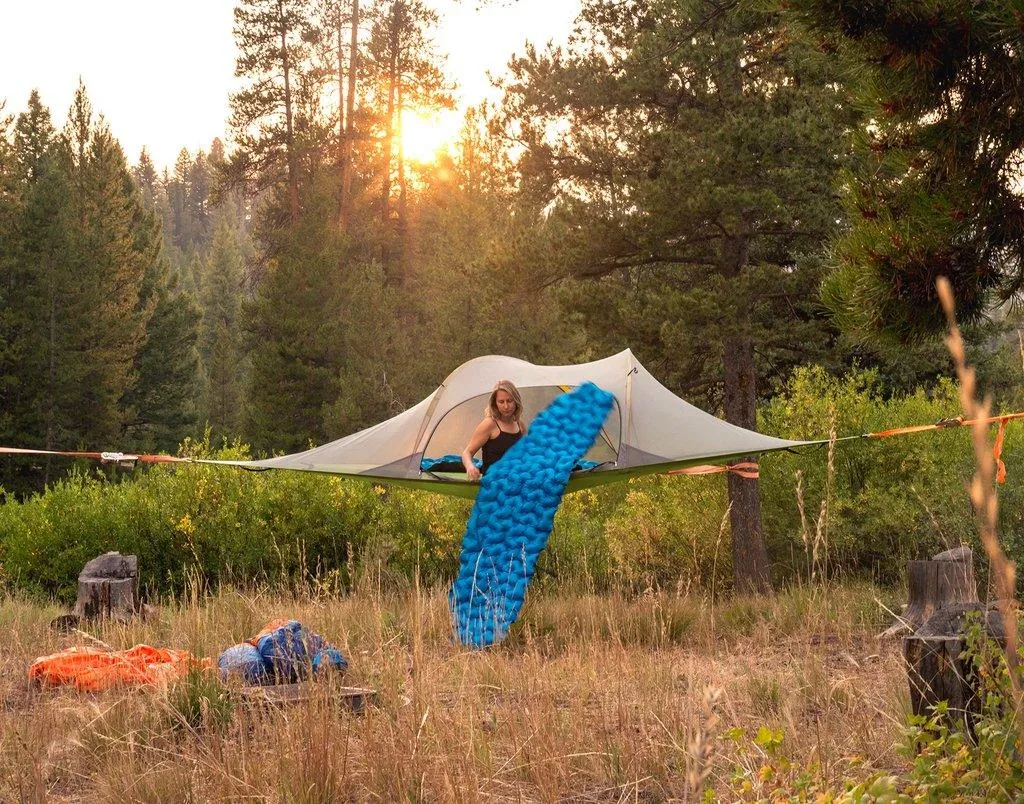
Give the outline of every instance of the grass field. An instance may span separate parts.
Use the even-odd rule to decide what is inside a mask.
[[[25,673],[32,660],[72,642],[47,628],[59,611],[15,597],[0,599],[0,632],[9,636],[0,657],[0,800],[162,801],[267,799],[285,801],[389,800],[644,801],[758,798],[832,788],[905,762],[896,752],[909,703],[896,642],[880,643],[873,637],[887,621],[877,590],[863,585],[790,590],[771,600],[738,599],[714,606],[705,600],[654,594],[632,599],[616,596],[541,596],[531,599],[513,636],[500,648],[472,654],[451,644],[449,611],[442,591],[385,597],[368,590],[341,599],[227,590],[166,605],[148,622],[94,628],[94,634],[119,649],[141,642],[214,656],[227,645],[247,638],[273,617],[296,617],[340,646],[352,665],[341,683],[378,689],[378,703],[357,716],[331,699],[332,682],[320,684],[311,700],[286,708],[266,709],[244,705],[212,679],[196,677],[167,688],[93,694],[30,688]]]

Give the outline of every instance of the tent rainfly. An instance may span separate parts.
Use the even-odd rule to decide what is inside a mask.
[[[627,349],[611,357],[583,364],[564,366],[538,366],[515,358],[491,355],[473,359],[456,368],[429,397],[393,418],[340,439],[303,452],[254,461],[204,461],[256,470],[283,469],[338,474],[473,499],[480,484],[465,481],[465,475],[422,470],[422,459],[460,454],[484,412],[489,395],[498,379],[509,379],[520,389],[527,423],[557,396],[588,380],[614,395],[615,403],[595,444],[584,457],[597,465],[574,473],[565,491],[570,492],[640,475],[666,472],[674,469],[822,442],[782,440],[734,426],[687,403],[659,383]]]

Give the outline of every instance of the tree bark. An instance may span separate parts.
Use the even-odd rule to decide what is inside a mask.
[[[381,192],[381,260],[386,275],[393,282],[391,274],[391,253],[390,244],[391,232],[390,207],[392,151],[394,146],[394,118],[399,77],[398,72],[398,54],[401,43],[402,3],[397,1],[392,8],[389,48],[388,94],[386,108],[386,121],[383,148],[383,168]]]
[[[912,623],[914,628],[920,626],[937,609],[950,604],[978,602],[977,587],[973,570],[973,557],[969,550],[964,557],[958,560],[912,560],[907,563],[908,581],[908,606],[902,618]]]
[[[728,479],[732,541],[734,586],[738,593],[771,593],[770,568],[762,529],[761,500],[758,480],[743,478],[730,473]],[[756,377],[754,367],[753,342],[751,337],[737,336],[726,340],[724,351],[724,384],[726,421],[751,430],[756,430]],[[741,460],[753,460],[752,456]]]
[[[74,612],[82,618],[112,618],[127,620],[134,616],[140,609],[138,589],[137,558],[133,556],[123,556],[113,551],[93,559],[84,567],[78,578],[78,593]]]
[[[965,648],[963,636],[954,634],[925,637],[910,636],[904,640],[904,658],[906,662],[912,710],[914,714],[927,717],[931,715],[935,706],[941,702],[947,702],[950,725],[957,729],[972,732],[974,723],[981,709],[981,700],[976,690],[977,684],[969,660],[962,658]]]
[[[291,67],[287,42],[287,32],[285,13],[282,0],[278,0],[277,4],[279,17],[281,48],[282,69],[284,85],[284,94],[286,125],[286,143],[290,214],[292,224],[297,223],[299,219],[298,176],[297,162],[295,150],[293,122],[293,114],[290,83],[291,79]]]
[[[915,715],[930,716],[941,702],[948,705],[947,716],[950,726],[974,735],[974,727],[985,697],[982,681],[984,675],[997,673],[993,653],[983,651],[980,657],[967,655],[968,643],[966,632],[970,622],[975,622],[983,629],[986,639],[993,640],[1003,652],[1006,645],[1006,626],[998,610],[987,609],[982,603],[976,602],[949,603],[936,610],[915,633],[903,639],[903,653],[906,665],[912,710]],[[979,673],[976,667],[979,659],[993,663]]]
[[[338,160],[340,181],[339,188],[343,188],[347,169],[345,154],[345,143],[346,139],[345,130],[346,99],[345,92],[345,67],[343,47],[343,24],[340,0],[338,0],[335,10],[336,14],[335,25],[338,98]],[[339,223],[344,223],[344,197],[339,190]]]
[[[399,80],[397,88],[396,117],[397,157],[397,178],[399,190],[396,228],[398,252],[397,257],[397,277],[396,284],[403,286],[407,277],[407,238],[408,230],[407,213],[407,181],[405,171],[403,132],[403,110],[404,102],[402,81]]]
[[[344,129],[342,139],[340,218],[340,225],[343,232],[348,230],[351,212],[351,195],[355,131],[354,126],[354,113],[358,64],[358,51],[359,0],[353,0],[351,21],[349,65],[347,81],[348,89],[345,98]],[[341,90],[339,86],[339,100],[341,97]]]
[[[966,545],[936,554],[931,560],[911,560],[907,562],[908,602],[894,624],[879,635],[880,639],[916,631],[938,610],[962,604],[979,604],[975,577],[973,569],[973,553]]]

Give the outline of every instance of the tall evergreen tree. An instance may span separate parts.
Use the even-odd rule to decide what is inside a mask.
[[[767,365],[800,359],[825,340],[813,303],[819,277],[815,262],[804,259],[832,229],[838,211],[830,187],[844,155],[844,101],[828,68],[776,14],[748,2],[724,4],[703,0],[637,2],[586,1],[576,35],[569,50],[527,55],[514,63],[505,112],[523,150],[520,162],[524,198],[547,217],[544,238],[530,242],[523,259],[549,281],[565,275],[600,280],[575,293],[593,333],[616,331],[620,347],[639,335],[652,339],[639,346],[641,360],[660,352],[664,359],[649,361],[681,391],[683,374],[708,374],[719,384],[726,420],[754,430],[758,382]],[[769,589],[768,562],[762,534],[758,482],[729,475],[735,583],[740,592]]]
[[[14,151],[21,204],[14,226],[13,257],[9,262],[8,283],[17,302],[5,315],[12,364],[8,374],[14,377],[4,406],[10,417],[10,436],[15,443],[51,448],[57,445],[54,429],[56,385],[59,368],[58,339],[63,331],[62,293],[70,271],[66,263],[71,221],[69,180],[62,148],[53,126],[49,110],[42,103],[38,92],[32,91],[26,111],[18,116],[14,134]]]
[[[21,193],[16,156],[11,136],[13,117],[6,113],[4,104],[0,103],[0,440],[8,443],[16,423],[16,414],[13,402],[18,393],[19,375],[19,346],[18,339],[19,317],[17,274],[17,225],[21,212]]]
[[[292,223],[297,222],[300,214],[300,158],[296,128],[297,102],[296,92],[308,48],[303,39],[303,33],[311,28],[307,6],[299,0],[241,0],[234,10],[234,35],[239,54],[236,63],[236,76],[247,80],[249,86],[231,95],[232,126],[239,149],[239,160],[235,165],[246,178],[262,188],[277,186],[283,172],[286,185],[288,214]]]
[[[142,196],[143,203],[151,209],[157,210],[158,185],[159,177],[153,162],[146,148],[142,147],[138,162],[132,171],[136,184]]]
[[[338,165],[339,181],[338,206],[339,226],[344,232],[348,229],[351,207],[352,180],[355,167],[353,163],[356,134],[355,121],[356,96],[361,63],[359,42],[360,10],[359,0],[351,0],[350,4],[340,0],[321,0],[319,11],[320,24],[325,32],[323,36],[324,43],[330,45],[334,77],[337,84]]]
[[[185,437],[194,432],[197,420],[198,364],[196,348],[199,313],[190,295],[177,292],[177,280],[163,260],[156,260],[153,267],[152,289],[143,302],[152,305],[152,311],[147,321],[145,341],[134,357],[135,385],[122,401],[129,417],[124,426],[130,449],[174,451]]]
[[[313,216],[306,216],[270,264],[246,312],[251,372],[247,404],[247,435],[256,448],[292,450],[305,448],[311,442],[323,442],[327,437],[322,411],[338,397],[341,341],[337,328],[343,314],[338,308],[339,258],[338,243]]]
[[[936,297],[935,279],[942,274],[950,280],[957,298],[957,315],[976,320],[995,300],[1013,297],[1024,288],[1024,198],[1019,181],[1024,149],[1024,28],[1021,4],[1015,0],[969,3],[958,0],[869,2],[797,0],[789,5],[820,33],[822,50],[844,56],[853,66],[850,76],[871,123],[863,127],[864,166],[850,177],[846,208],[851,229],[836,241],[834,261],[825,296],[845,331],[866,341],[902,344],[914,336],[942,328],[944,318]]]
[[[199,313],[191,295],[179,292],[177,276],[171,269],[164,255],[160,227],[155,213],[146,205],[136,187],[125,186],[126,195],[135,197],[132,231],[135,250],[144,257],[146,268],[139,289],[138,309],[146,316],[145,339],[134,356],[133,365],[135,381],[120,400],[126,416],[124,428],[131,449],[172,451],[195,428],[198,387],[198,358],[196,350]]]
[[[63,161],[70,180],[69,234],[63,287],[55,288],[61,327],[54,341],[49,383],[50,401],[48,432],[53,443],[112,444],[119,438],[125,417],[119,401],[136,383],[135,357],[145,340],[145,328],[153,307],[140,301],[140,293],[147,274],[158,254],[149,237],[139,232],[137,222],[143,210],[121,148],[104,123],[95,121],[84,87],[78,87],[62,140]]]
[[[244,256],[237,229],[232,227],[227,216],[221,216],[215,227],[210,253],[204,266],[201,296],[203,312],[200,343],[204,381],[202,413],[215,436],[233,436],[239,433],[242,419],[243,389],[245,381],[243,351],[241,309],[244,274]]]
[[[9,400],[15,413],[17,442],[50,448],[117,444],[125,426],[134,425],[138,414],[152,414],[155,408],[140,404],[139,380],[154,386],[154,376],[145,372],[144,350],[163,294],[165,269],[160,259],[159,229],[151,213],[147,211],[119,146],[104,123],[95,121],[84,87],[78,88],[63,134],[55,135],[48,113],[35,92],[17,123],[14,147],[23,202],[16,224],[18,246],[10,276],[18,283],[18,322],[12,330],[19,345],[17,392]],[[159,354],[160,371],[169,372],[177,365],[175,353],[153,341],[149,349]],[[156,407],[169,405],[168,397],[162,397]]]

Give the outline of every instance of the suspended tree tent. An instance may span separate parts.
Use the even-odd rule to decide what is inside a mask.
[[[346,475],[473,499],[480,485],[466,481],[464,474],[423,470],[424,459],[460,454],[483,415],[493,385],[500,379],[510,379],[521,391],[527,424],[557,396],[588,380],[614,395],[614,405],[595,444],[583,458],[597,465],[574,473],[567,488],[569,492],[637,476],[822,442],[781,440],[734,426],[687,403],[659,383],[627,349],[611,357],[583,364],[564,366],[538,366],[515,358],[491,355],[473,359],[456,368],[428,398],[393,418],[343,438],[303,452],[255,461],[201,461],[258,470],[285,469]]]

